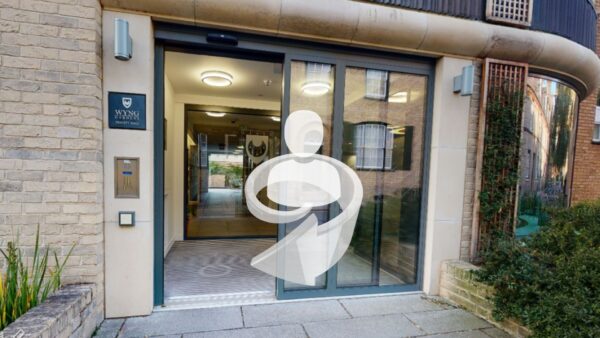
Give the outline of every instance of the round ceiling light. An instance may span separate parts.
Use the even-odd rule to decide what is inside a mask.
[[[312,82],[307,82],[303,85],[302,85],[301,89],[304,94],[310,96],[320,96],[325,94],[329,92],[331,88],[330,84],[326,82],[316,81],[310,81]]]
[[[225,72],[219,71],[206,71],[201,74],[201,81],[206,84],[210,86],[221,87],[226,87],[231,85],[233,81],[233,76]]]
[[[226,115],[226,113],[222,112],[205,112],[206,114],[207,115],[211,117],[222,117]]]

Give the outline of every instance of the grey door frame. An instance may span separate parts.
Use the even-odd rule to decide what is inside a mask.
[[[341,151],[344,103],[345,67],[355,67],[377,69],[427,76],[427,90],[424,139],[423,148],[423,171],[420,218],[418,254],[417,283],[411,285],[363,286],[336,288],[337,265],[327,272],[326,288],[319,289],[285,290],[281,279],[276,280],[276,295],[278,299],[289,299],[397,292],[418,291],[422,289],[422,284],[426,218],[433,101],[433,93],[435,78],[435,59],[387,52],[271,37],[192,26],[155,22],[155,32],[154,139],[154,305],[162,305],[164,301],[164,157],[163,149],[164,135],[163,125],[164,111],[164,52],[169,50],[192,53],[271,61],[279,59],[283,61],[283,86],[281,116],[282,126],[289,114],[290,90],[290,73],[292,60],[335,64],[332,158],[341,159]],[[233,35],[239,40],[237,46],[212,43],[207,43],[206,34],[215,32]],[[285,234],[285,225],[279,224],[277,237],[282,238]],[[286,144],[282,142],[281,154],[287,153]]]

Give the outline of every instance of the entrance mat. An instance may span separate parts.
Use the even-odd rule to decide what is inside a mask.
[[[165,297],[193,296],[201,295],[261,291],[270,291],[274,293],[275,287],[275,278],[254,268],[250,264],[251,258],[275,244],[275,239],[221,239],[217,240],[204,240],[182,241],[176,241],[165,259],[164,271],[165,285]]]

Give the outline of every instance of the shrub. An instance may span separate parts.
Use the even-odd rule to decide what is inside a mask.
[[[59,262],[56,252],[53,252],[55,264],[53,269],[49,268],[49,248],[41,249],[39,241],[39,227],[38,225],[35,241],[31,267],[26,264],[27,259],[24,255],[16,242],[8,242],[6,250],[0,250],[5,260],[6,272],[0,274],[0,331],[30,309],[43,302],[48,295],[60,287],[61,281],[61,274],[66,262],[72,251],[74,246],[70,250],[62,262]]]
[[[578,204],[570,209],[553,210],[550,222],[530,237],[523,240],[517,240],[497,234],[495,244],[483,254],[484,262],[482,267],[476,274],[477,279],[493,286],[496,290],[491,300],[495,303],[494,317],[498,320],[511,317],[519,320],[531,330],[534,337],[597,337],[600,333],[600,201]]]
[[[537,215],[540,213],[542,206],[542,202],[538,195],[534,192],[535,193],[527,193],[523,194],[520,198],[519,207],[519,213],[522,214]]]

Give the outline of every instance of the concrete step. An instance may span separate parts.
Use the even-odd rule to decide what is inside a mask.
[[[156,307],[154,311],[163,311],[187,309],[209,308],[231,306],[236,306],[273,303],[277,301],[275,294],[271,291],[254,291],[250,292],[228,293],[191,296],[184,296],[170,297],[165,299],[165,305]]]

